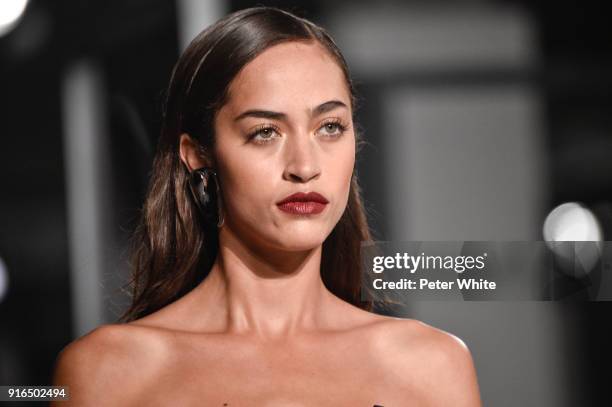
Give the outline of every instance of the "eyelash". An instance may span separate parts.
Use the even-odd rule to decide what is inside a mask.
[[[274,138],[269,138],[256,141],[254,139],[263,132],[267,130],[272,130],[276,132],[280,132],[279,128],[276,126],[268,124],[265,124],[258,127],[248,135],[248,139],[257,144],[266,144],[272,142]],[[334,138],[340,138],[349,127],[339,119],[333,119],[325,122],[318,128],[320,129],[329,125],[335,125],[338,133],[334,135],[328,135],[325,137]]]

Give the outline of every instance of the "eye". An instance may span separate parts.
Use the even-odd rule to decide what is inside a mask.
[[[339,137],[346,131],[348,126],[342,123],[340,119],[336,119],[325,122],[318,130],[322,131],[322,135],[326,137]]]
[[[258,144],[263,144],[271,142],[274,138],[274,133],[278,134],[279,133],[277,128],[273,126],[269,125],[260,125],[253,131],[248,135],[248,139]]]
[[[280,135],[280,131],[276,126],[269,124],[264,124],[255,128],[248,136],[248,140],[258,144],[266,144],[274,141],[275,137]],[[347,129],[349,125],[343,123],[340,119],[334,119],[323,123],[319,128],[318,131],[323,137],[332,138],[337,138],[343,135],[343,134]]]

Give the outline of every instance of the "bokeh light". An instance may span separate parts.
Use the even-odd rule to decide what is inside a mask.
[[[4,262],[1,257],[0,260],[0,303],[2,302],[8,290],[9,280],[8,274],[8,270]]]
[[[544,239],[557,258],[558,265],[565,274],[578,278],[583,277],[590,272],[599,260],[601,255],[601,243],[603,236],[602,229],[599,222],[593,212],[579,203],[569,202],[560,205],[553,209],[546,218],[543,229]],[[555,243],[557,242],[576,242],[571,244]]]
[[[16,26],[24,12],[26,7],[28,3],[28,0],[2,0],[0,3],[0,36],[1,36],[9,32]]]

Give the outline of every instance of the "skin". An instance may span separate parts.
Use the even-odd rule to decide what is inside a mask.
[[[320,273],[322,243],[336,225],[346,206],[355,160],[355,138],[349,92],[340,68],[320,44],[293,42],[272,46],[249,63],[231,83],[229,101],[218,113],[215,123],[217,142],[214,153],[220,180],[225,223],[219,230],[220,252],[208,277],[190,293],[153,314],[127,324],[104,325],[67,346],[59,355],[54,384],[70,386],[71,400],[61,406],[107,406],[158,405],[257,406],[407,406],[481,406],[477,379],[470,351],[459,338],[415,320],[386,317],[367,312],[337,298],[323,286]],[[317,191],[330,201],[323,213],[298,217],[281,211],[275,203],[296,191]],[[180,140],[181,160],[190,171],[212,163],[200,155],[193,140],[185,133]],[[285,115],[274,119],[248,116],[236,121],[236,117],[251,109],[281,112]],[[249,139],[253,129],[263,124],[275,127]],[[330,101],[342,102],[321,113],[314,108]],[[347,129],[341,133],[337,125],[325,125],[331,121],[341,122]]]

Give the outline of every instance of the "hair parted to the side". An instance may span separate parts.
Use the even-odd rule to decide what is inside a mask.
[[[241,69],[263,51],[276,44],[288,41],[318,42],[327,50],[344,72],[354,113],[357,100],[346,62],[335,43],[324,29],[309,21],[277,8],[260,6],[241,10],[228,15],[206,29],[194,39],[180,57],[173,70],[165,101],[162,127],[139,223],[132,237],[130,263],[132,270],[131,289],[132,303],[120,319],[125,322],[140,318],[155,311],[176,300],[191,290],[207,276],[218,252],[218,231],[203,222],[189,189],[189,173],[179,156],[180,134],[187,133],[199,142],[202,155],[214,163],[214,157],[208,156],[215,141],[214,118],[219,109],[227,102],[229,85]],[[346,301],[361,308],[371,310],[371,302],[360,302],[361,242],[372,240],[355,171],[352,178],[347,206],[341,218],[323,244],[321,271],[323,282],[332,293]],[[358,152],[362,143],[360,133],[355,131]]]

